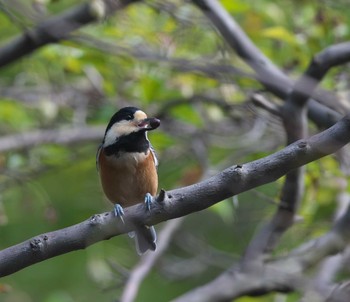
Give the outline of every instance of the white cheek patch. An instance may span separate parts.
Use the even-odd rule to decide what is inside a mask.
[[[118,139],[120,137],[124,135],[127,135],[138,130],[138,128],[135,124],[130,121],[122,121],[115,124],[108,130],[106,134],[104,143],[104,147],[114,144]]]
[[[135,132],[139,130],[139,128],[137,125],[139,122],[147,118],[147,116],[143,111],[139,110],[134,113],[134,117],[133,121],[127,120],[120,121],[115,124],[107,131],[104,142],[104,147],[109,146],[113,144],[117,141],[119,137]]]

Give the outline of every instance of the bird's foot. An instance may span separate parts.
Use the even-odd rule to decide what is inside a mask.
[[[124,223],[124,218],[123,220],[124,212],[124,211],[121,205],[117,203],[118,204],[115,204],[114,208],[114,212],[115,216],[120,218],[123,223]]]
[[[153,202],[153,198],[151,194],[150,193],[146,193],[144,201],[146,206],[146,208],[149,212],[151,209],[151,205]]]

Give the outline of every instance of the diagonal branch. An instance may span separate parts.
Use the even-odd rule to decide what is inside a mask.
[[[125,209],[125,224],[122,223],[109,212],[95,215],[91,218],[83,222],[64,229],[40,235],[14,246],[8,248],[0,252],[0,276],[6,276],[35,263],[72,251],[85,248],[95,243],[133,230],[135,224],[141,224],[154,225],[167,220],[187,215],[194,212],[203,210],[229,197],[276,180],[290,171],[320,158],[333,153],[345,145],[350,141],[350,113],[330,128],[305,140],[298,141],[275,153],[263,158],[238,166],[233,166],[208,179],[195,184],[166,192],[163,189],[152,205],[151,212],[145,211],[143,203]]]
[[[305,138],[307,135],[306,106],[309,98],[328,71],[331,68],[344,63],[350,60],[350,43],[342,43],[327,48],[315,56],[302,76],[296,82],[293,89],[289,94],[285,102],[280,111],[287,137],[287,144],[290,144],[299,139]],[[253,263],[253,259],[262,259],[258,256],[273,249],[282,235],[294,222],[295,214],[303,194],[304,182],[304,169],[301,167],[287,173],[280,198],[280,205],[270,222],[266,224],[258,234],[253,239],[247,249],[242,263],[249,264]]]
[[[9,43],[1,48],[0,49],[0,68],[22,57],[47,44],[57,42],[68,37],[70,33],[87,24],[98,20],[98,16],[90,3],[86,3],[77,6],[61,14],[48,19],[42,22],[32,29],[22,34],[15,38]],[[139,1],[137,0],[105,0],[100,2],[105,6],[104,10],[109,15],[121,9],[130,4]]]
[[[218,30],[226,41],[249,66],[256,72],[260,82],[270,91],[282,99],[286,99],[289,92],[293,87],[293,82],[258,49],[234,20],[217,0],[192,0],[203,12]],[[340,114],[322,105],[311,99],[308,104],[309,116],[318,126],[329,127],[341,118]],[[322,95],[317,95],[318,98],[322,98]],[[333,102],[336,100],[333,97]]]

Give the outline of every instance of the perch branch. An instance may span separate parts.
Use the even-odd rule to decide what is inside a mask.
[[[216,175],[196,184],[169,191],[162,191],[152,205],[151,211],[145,211],[143,203],[125,209],[125,224],[122,223],[109,212],[95,215],[91,218],[83,222],[64,229],[40,235],[14,246],[5,249],[0,252],[0,276],[6,276],[35,263],[72,251],[85,248],[95,243],[133,230],[135,224],[154,225],[167,220],[187,215],[194,212],[203,210],[223,200],[258,186],[272,182],[294,169],[325,156],[333,153],[345,145],[350,141],[350,113],[330,128],[307,139],[298,141],[275,153],[263,158],[241,165],[231,166]]]

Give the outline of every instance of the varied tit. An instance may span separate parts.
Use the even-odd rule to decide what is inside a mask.
[[[107,198],[115,205],[114,209],[115,215],[122,219],[123,213],[123,207],[128,207],[144,201],[147,209],[149,210],[152,197],[157,193],[158,181],[157,168],[158,162],[155,153],[147,136],[147,132],[159,128],[160,122],[157,118],[148,118],[144,112],[134,107],[126,107],[121,109],[113,115],[106,129],[102,143],[97,152],[96,161],[103,190]],[[153,226],[138,226],[135,232],[136,245],[138,253],[141,254],[147,251],[156,249],[156,234]]]

